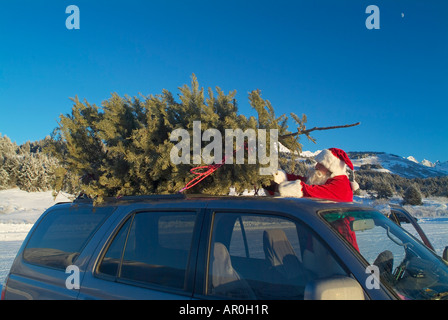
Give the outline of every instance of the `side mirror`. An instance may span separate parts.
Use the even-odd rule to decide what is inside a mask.
[[[363,290],[359,283],[352,278],[348,277],[341,276],[339,277],[334,277],[312,281],[306,285],[305,290],[305,300],[363,300],[365,299]]]

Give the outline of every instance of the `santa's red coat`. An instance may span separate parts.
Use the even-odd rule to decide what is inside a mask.
[[[325,184],[321,185],[309,185],[304,182],[304,177],[287,174],[288,181],[301,180],[300,187],[301,185],[301,192],[303,197],[308,197],[328,199],[340,201],[351,202],[353,201],[353,193],[351,185],[349,180],[346,175],[339,175],[328,179]]]

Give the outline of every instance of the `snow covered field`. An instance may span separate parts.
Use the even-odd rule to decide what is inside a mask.
[[[54,200],[51,191],[30,193],[16,189],[0,190],[0,285],[2,284],[9,270],[15,256],[27,234],[40,215],[48,208],[58,202],[70,201],[69,197],[61,194]],[[423,206],[405,206],[406,209],[419,219],[420,224],[434,246],[438,254],[441,255],[445,247],[448,246],[448,198],[434,198],[425,200]],[[362,197],[355,197],[355,202],[359,202],[373,206],[382,212],[386,213],[388,209],[388,203],[375,201]],[[391,203],[399,203],[400,199],[392,198]]]

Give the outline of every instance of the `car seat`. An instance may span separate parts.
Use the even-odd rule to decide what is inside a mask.
[[[263,244],[266,260],[269,262],[271,269],[276,271],[286,281],[302,276],[303,267],[299,258],[296,254],[284,231],[281,229],[270,229],[263,232]]]
[[[243,279],[239,275],[232,265],[229,253],[226,247],[221,242],[216,242],[213,249],[211,265],[211,283],[210,294],[243,299],[255,299],[256,297],[248,283]]]

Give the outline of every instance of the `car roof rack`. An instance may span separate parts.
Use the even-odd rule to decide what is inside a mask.
[[[183,194],[178,193],[180,194],[163,194],[145,195],[127,196],[112,198],[106,198],[106,202],[108,200],[113,202],[116,201],[118,202],[123,201],[135,201],[156,200],[171,200],[184,199],[187,197]]]
[[[166,200],[173,200],[184,199],[187,197],[183,194],[179,193],[180,194],[164,194],[142,195],[129,196],[115,197],[105,197],[104,200],[105,203],[122,202],[138,202],[143,201]],[[94,202],[92,198],[85,194],[80,194],[72,203],[89,203]]]

